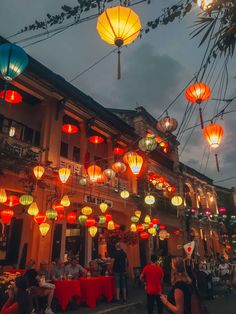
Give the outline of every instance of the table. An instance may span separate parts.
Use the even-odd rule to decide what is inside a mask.
[[[54,296],[57,298],[62,310],[65,310],[68,304],[72,297],[77,296],[77,303],[85,303],[90,308],[95,308],[98,300],[99,300],[104,296],[108,302],[111,302],[114,296],[115,291],[114,284],[114,278],[111,276],[106,276],[104,277],[100,276],[98,277],[85,278],[81,278],[78,280],[59,280],[55,281],[55,292]]]

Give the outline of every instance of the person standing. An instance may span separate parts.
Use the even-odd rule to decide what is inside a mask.
[[[120,299],[121,289],[123,293],[123,302],[126,303],[127,301],[127,296],[126,277],[126,272],[128,265],[128,261],[126,253],[121,248],[120,243],[116,243],[115,252],[114,252],[112,261],[113,263],[113,271],[115,280],[116,294],[116,298],[117,302],[120,302]]]
[[[163,270],[161,266],[157,265],[157,256],[153,254],[152,256],[151,254],[151,261],[149,265],[145,266],[140,276],[140,279],[145,282],[146,286],[147,300],[147,304],[148,314],[152,314],[155,301],[156,301],[157,305],[157,310],[158,314],[162,314],[163,312],[163,305],[161,300],[160,297],[162,293],[162,290],[164,274]]]

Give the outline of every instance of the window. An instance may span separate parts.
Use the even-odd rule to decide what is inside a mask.
[[[40,146],[40,132],[39,131],[35,131],[34,145],[36,146]]]
[[[64,142],[61,142],[61,146],[60,153],[61,156],[67,158],[68,156],[68,144]]]
[[[74,145],[73,152],[73,161],[80,162],[80,148],[75,146]]]
[[[33,140],[33,133],[34,133],[32,128],[26,127],[25,126],[24,133],[24,137],[23,141],[29,144],[32,144]]]

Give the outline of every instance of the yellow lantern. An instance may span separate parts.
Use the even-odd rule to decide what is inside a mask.
[[[129,198],[130,194],[127,190],[123,190],[120,194],[120,196],[124,199],[125,199]]]
[[[50,220],[56,220],[56,219],[58,216],[58,214],[56,210],[52,209],[48,209],[45,214],[46,214],[46,217]]]
[[[97,233],[98,229],[96,226],[92,226],[88,228],[89,233],[91,237],[95,237]]]
[[[99,206],[100,209],[102,213],[105,213],[107,211],[108,207],[108,205],[106,203],[102,202]]]
[[[28,214],[32,216],[36,216],[39,212],[39,210],[36,202],[33,202],[29,207],[27,213],[28,211]]]
[[[0,203],[5,203],[7,200],[7,196],[6,192],[4,188],[1,188],[0,191]]]
[[[42,223],[39,225],[39,229],[42,236],[45,237],[47,234],[50,228],[50,225],[47,223]]]
[[[126,160],[127,158],[127,163],[128,163],[130,168],[133,173],[133,174],[138,175],[140,172],[143,164],[143,160],[142,156],[141,156],[134,152],[129,152],[131,153],[127,153]]]
[[[152,195],[147,195],[145,198],[145,203],[148,205],[153,205],[155,202],[155,197]]]
[[[32,204],[33,200],[33,197],[30,195],[24,194],[26,195],[22,195],[19,200],[21,205],[27,206],[31,204]]]
[[[135,216],[133,216],[132,215],[131,220],[133,223],[137,223],[139,221],[139,217]]]
[[[106,217],[104,216],[99,216],[99,224],[105,224],[106,222]]]
[[[153,228],[149,228],[148,231],[148,233],[154,236],[155,234],[156,236],[156,229],[152,227]]]
[[[114,221],[113,222],[112,220],[108,222],[107,229],[110,230],[115,230],[115,226]]]
[[[88,217],[85,215],[80,215],[78,218],[78,219],[81,225],[82,223],[82,225],[85,224],[86,220],[87,222]]]
[[[35,166],[33,170],[35,176],[37,180],[40,180],[43,175],[45,171],[44,167],[40,166]]]
[[[177,196],[173,196],[171,200],[172,205],[176,206],[180,206],[183,202],[183,200],[181,196],[175,195]]]
[[[97,23],[97,30],[102,40],[111,45],[116,45],[118,48],[118,80],[121,77],[120,72],[120,48],[124,45],[128,45],[134,41],[138,36],[140,32],[141,28],[141,23],[139,17],[130,7],[120,6],[115,6],[117,7],[112,7],[105,10],[99,17]]]
[[[60,170],[58,171],[60,179],[62,183],[66,183],[69,178],[70,174],[71,174],[71,170],[68,168],[60,168],[62,169],[58,169]]]
[[[101,167],[100,167],[96,165],[93,165],[89,166],[87,170],[89,177],[90,181],[95,182],[96,182],[101,175],[102,171]]]
[[[151,223],[151,219],[149,215],[146,215],[144,219],[145,224],[150,224]]]
[[[141,211],[140,210],[136,210],[134,213],[136,217],[137,216],[139,219],[141,216]]]
[[[91,207],[86,206],[84,207],[83,207],[81,211],[83,215],[84,215],[88,216],[92,214],[93,211]]]
[[[68,196],[69,195],[64,195],[62,199],[61,200],[60,204],[64,206],[65,207],[69,207],[71,203],[70,204],[70,200]]]
[[[131,224],[130,229],[131,232],[136,232],[137,230],[136,224],[132,223],[134,224]]]

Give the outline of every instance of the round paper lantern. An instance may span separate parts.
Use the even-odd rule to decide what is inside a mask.
[[[137,226],[137,230],[138,232],[142,232],[144,229],[144,228],[142,224],[138,224]]]
[[[211,91],[209,86],[207,84],[201,83],[194,83],[188,87],[185,93],[185,95],[188,101],[192,103],[196,103],[200,104],[200,103],[209,99],[211,95]]]
[[[84,215],[88,216],[92,214],[93,211],[91,207],[86,206],[84,207],[83,207],[81,211],[83,215]]]
[[[39,230],[42,236],[45,237],[47,234],[50,228],[50,225],[47,223],[41,223],[39,226]]]
[[[0,203],[5,203],[7,200],[7,196],[6,192],[4,188],[0,188]]]
[[[224,133],[224,130],[222,126],[218,124],[215,124],[211,123],[205,127],[203,133],[204,131],[204,136],[212,148],[216,148],[219,147],[220,144]]]
[[[54,203],[52,206],[52,207],[58,214],[63,213],[64,213],[64,206],[60,203]]]
[[[110,214],[106,214],[105,217],[107,222],[112,221],[112,215]]]
[[[61,168],[60,170],[59,168],[58,174],[59,172],[59,177],[62,183],[66,183],[69,178],[70,174],[71,174],[71,170],[68,168]]]
[[[97,184],[104,184],[107,180],[107,179],[103,174],[102,172],[97,178],[96,181]]]
[[[124,151],[124,148],[117,146],[113,148],[114,155],[118,156],[123,155]]]
[[[160,119],[157,123],[157,129],[164,133],[169,133],[173,132],[177,129],[178,125],[178,124],[177,120],[168,116],[165,117]]]
[[[62,127],[62,131],[67,134],[77,134],[78,132],[78,127],[76,125],[70,124],[63,124]]]
[[[73,211],[72,211],[68,213],[67,216],[67,222],[70,224],[74,224],[76,219],[76,213]]]
[[[124,199],[125,199],[129,198],[130,194],[127,190],[123,190],[120,194],[120,196]]]
[[[104,216],[99,216],[99,224],[105,224],[106,222],[106,217]]]
[[[139,17],[130,7],[122,6],[112,7],[107,9],[99,16],[97,24],[97,30],[102,40],[104,40],[107,44],[112,45],[116,45],[119,49],[124,45],[128,45],[134,41],[138,36],[140,32],[141,28],[141,23]],[[121,77],[120,72],[120,49],[118,52],[118,80]]]
[[[92,165],[90,166],[89,166],[87,170],[89,177],[90,181],[95,182],[96,182],[100,175],[101,175],[102,171],[101,167],[100,167],[96,165]]]
[[[155,202],[155,197],[152,195],[147,195],[144,200],[147,205],[153,205]]]
[[[60,204],[65,207],[69,207],[71,203],[69,198],[68,195],[64,195],[62,199],[61,200]]]
[[[39,211],[38,207],[36,202],[32,202],[27,211],[29,215],[33,216],[38,215]]]
[[[95,237],[97,233],[98,229],[96,226],[91,226],[91,228],[90,226],[88,230],[91,237]]]
[[[81,225],[85,224],[86,220],[87,222],[88,217],[85,215],[80,215],[78,218],[79,221]]]
[[[10,223],[14,215],[14,213],[12,209],[5,209],[0,212],[0,216],[2,220],[2,222],[6,225]]]
[[[137,228],[135,224],[133,224],[135,223],[131,224],[130,229],[131,232],[136,232],[137,230]]]
[[[86,226],[89,227],[94,226],[96,222],[94,218],[91,217],[90,219],[89,217],[85,223]]]
[[[19,201],[21,205],[27,206],[31,204],[32,204],[33,200],[33,199],[32,195],[30,195],[24,194],[26,195],[21,195]]]
[[[38,214],[33,217],[35,218],[33,218],[36,223],[40,225],[42,223],[46,222],[46,215],[43,213],[38,213]]]
[[[60,221],[61,221],[65,219],[66,216],[65,213],[58,213],[57,219],[55,220]]]
[[[219,208],[218,212],[223,215],[226,214],[227,210],[228,209],[221,207],[223,208]]]
[[[122,162],[118,161],[118,162],[113,163],[112,168],[115,172],[115,173],[120,174],[124,173],[126,170],[126,165]]]
[[[53,209],[49,209],[46,211],[46,215],[47,219],[52,220],[56,220],[58,215],[58,213]]]
[[[103,175],[109,180],[113,179],[114,178],[116,174],[114,170],[112,169],[108,169],[110,168],[106,169],[103,171]]]
[[[140,172],[143,164],[143,160],[142,156],[141,156],[136,153],[132,153],[134,154],[130,154],[127,156],[127,160],[130,168],[133,174],[138,175]]]
[[[148,233],[154,236],[155,234],[156,236],[156,229],[152,227],[148,229]]]
[[[106,203],[102,202],[99,206],[100,209],[102,213],[105,213],[107,211],[108,207],[108,205]]]
[[[119,224],[115,224],[115,229],[120,229],[120,225]]]
[[[141,216],[141,211],[139,210],[135,210],[134,215],[135,213],[135,217],[136,215],[139,219]]]
[[[9,195],[8,197],[7,195],[7,199],[5,203],[3,204],[10,207],[12,207],[17,206],[19,203],[19,198],[17,196],[13,195]]]
[[[35,166],[33,170],[35,176],[37,180],[40,180],[43,175],[45,171],[44,167],[40,166]]]
[[[108,222],[107,227],[108,230],[115,230],[115,226],[114,221],[113,222],[112,220]]]
[[[87,183],[87,179],[86,178],[82,178],[79,180],[79,184],[82,186],[85,186]]]
[[[97,144],[102,144],[100,143],[104,142],[104,138],[102,136],[94,135],[95,136],[90,136],[88,139],[90,143]]]
[[[6,90],[6,93],[5,91],[1,91],[0,94],[0,99],[4,99],[7,102],[13,104],[18,104],[22,102],[22,97],[20,93],[16,91],[12,90]]]
[[[135,216],[133,216],[132,215],[131,220],[133,223],[137,223],[139,221],[139,217]]]
[[[144,231],[143,230],[140,234],[140,238],[143,239],[147,239],[149,235],[148,236],[148,232]]]
[[[174,195],[171,199],[171,201],[172,205],[176,206],[180,206],[183,202],[183,200],[181,196],[177,195],[175,197]]]
[[[151,219],[149,215],[146,215],[144,219],[144,221],[146,224],[150,224],[151,223]]]
[[[16,45],[7,43],[8,44],[4,44],[0,45],[0,71],[2,75],[5,80],[10,81],[14,79],[18,76],[24,71],[28,64],[28,57],[26,53],[25,53],[23,49]]]
[[[159,224],[159,229],[163,230],[167,227],[166,226],[161,224],[160,226]]]
[[[138,145],[141,150],[145,152],[150,152],[155,150],[157,146],[157,143],[154,137],[145,137],[143,138],[139,141]]]
[[[160,223],[160,220],[157,218],[153,218],[152,221],[153,224],[156,225]]]

